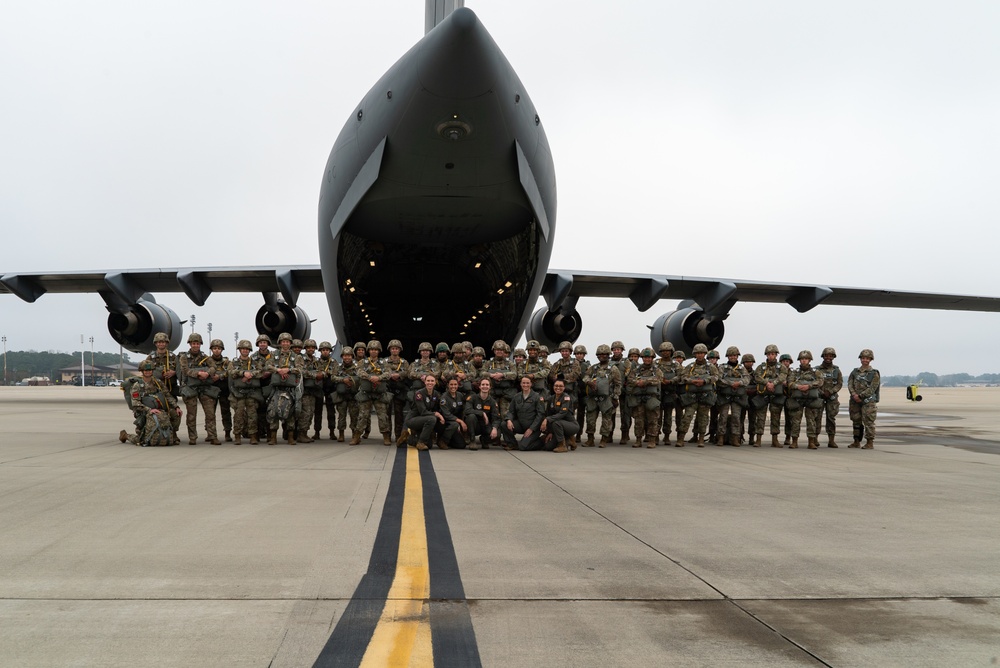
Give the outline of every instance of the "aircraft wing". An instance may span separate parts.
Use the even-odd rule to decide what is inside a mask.
[[[727,312],[737,301],[775,303],[787,303],[800,312],[805,312],[820,304],[833,305],[1000,312],[1000,297],[989,297],[900,291],[881,288],[863,288],[749,281],[731,279],[647,274],[632,274],[549,269],[541,292],[550,310],[558,309],[569,299],[579,297],[599,297],[630,298],[640,311],[646,311],[662,299],[690,300],[707,314]]]

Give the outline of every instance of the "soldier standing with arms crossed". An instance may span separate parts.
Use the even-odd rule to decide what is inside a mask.
[[[851,396],[851,401],[849,405],[849,413],[853,428],[854,442],[848,447],[867,449],[872,449],[876,433],[875,426],[880,389],[880,375],[878,370],[870,366],[874,356],[871,349],[863,349],[859,355],[861,366],[852,371],[848,380],[848,389]],[[860,446],[861,437],[866,436],[866,442],[864,446]]]
[[[740,427],[742,416],[747,404],[747,387],[750,381],[750,375],[746,368],[740,363],[740,350],[735,346],[729,346],[726,351],[727,363],[719,366],[720,374],[717,382],[718,430],[716,445],[721,446],[725,445],[728,438],[729,444],[735,447],[740,447]]]
[[[823,383],[820,389],[820,395],[824,403],[825,421],[825,426],[828,437],[828,447],[833,448],[839,447],[835,442],[836,426],[836,420],[840,406],[838,394],[843,385],[843,375],[840,369],[832,363],[836,356],[836,350],[831,347],[825,347],[822,352],[823,363],[817,368],[822,377]]]
[[[181,394],[184,400],[187,411],[186,421],[189,441],[191,445],[197,443],[197,427],[196,423],[197,409],[199,402],[203,410],[208,442],[214,445],[220,445],[217,435],[216,414],[216,401],[219,391],[211,377],[218,375],[211,357],[201,352],[202,338],[200,334],[193,333],[188,337],[189,351],[179,357],[180,376],[182,380]]]
[[[235,433],[234,444],[242,445],[242,436],[249,435],[251,445],[259,443],[257,419],[258,406],[264,402],[260,387],[260,377],[263,369],[250,355],[251,345],[249,340],[240,340],[237,345],[238,355],[229,365],[228,375],[234,407],[234,425]]]
[[[779,351],[777,346],[773,344],[768,344],[765,349],[766,361],[760,364],[754,372],[754,381],[757,387],[757,394],[754,398],[754,406],[757,411],[756,421],[754,431],[756,435],[756,445],[760,445],[764,428],[765,419],[770,412],[770,419],[771,447],[779,448],[784,447],[779,441],[781,414],[786,399],[784,391],[787,380],[787,369],[777,361]]]
[[[224,430],[226,442],[232,442],[231,432],[233,427],[232,420],[228,373],[230,361],[222,355],[224,344],[221,339],[213,339],[210,343],[210,348],[212,359],[216,369],[216,373],[212,378],[215,385],[219,390],[219,395],[217,405],[221,414],[221,420]]]

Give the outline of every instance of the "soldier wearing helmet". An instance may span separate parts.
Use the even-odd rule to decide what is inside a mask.
[[[336,420],[336,411],[332,396],[334,389],[332,378],[337,369],[337,361],[332,355],[333,345],[328,341],[321,341],[318,346],[319,356],[315,362],[314,369],[316,381],[321,394],[317,397],[313,419],[314,434],[313,439],[320,440],[323,421],[323,411],[326,410],[328,427],[330,432],[330,440],[336,440],[335,424]],[[307,340],[305,348],[309,348]]]
[[[509,358],[510,346],[502,340],[498,340],[493,343],[492,349],[495,356],[485,365],[488,376],[492,382],[492,393],[497,402],[501,417],[507,414],[510,403],[517,391],[517,372],[515,363]]]
[[[212,378],[217,375],[215,365],[210,356],[201,351],[203,340],[200,334],[193,333],[188,337],[189,351],[178,356],[178,376],[182,382],[180,392],[187,410],[186,421],[189,443],[193,446],[197,441],[197,408],[200,404],[203,412],[207,436],[206,441],[214,445],[219,445],[216,421],[216,407],[219,391]]]
[[[684,393],[682,397],[684,412],[676,446],[684,447],[684,437],[693,420],[697,447],[704,447],[706,432],[709,426],[710,410],[716,399],[716,386],[719,376],[718,366],[707,362],[708,348],[704,343],[697,343],[692,350],[696,362],[685,367],[681,379],[684,384]]]
[[[173,396],[167,392],[167,385],[154,377],[154,371],[157,367],[153,361],[145,359],[138,366],[143,377],[128,380],[123,387],[126,400],[133,413],[136,430],[133,434],[125,430],[119,431],[119,439],[122,443],[129,442],[138,446],[164,446],[177,444],[176,430],[179,426],[181,413]]]
[[[784,447],[779,441],[781,414],[786,399],[784,390],[787,383],[788,370],[777,361],[779,352],[778,347],[772,343],[765,347],[766,362],[761,363],[754,371],[754,381],[757,386],[757,394],[752,400],[757,413],[754,431],[756,435],[756,446],[760,446],[766,415],[770,412],[770,431],[772,439],[771,447]]]
[[[848,388],[851,398],[849,405],[849,415],[852,422],[854,440],[849,447],[867,449],[873,448],[876,431],[875,424],[880,391],[880,375],[878,370],[871,366],[874,356],[871,349],[864,349],[859,353],[860,366],[852,371],[848,380]],[[866,440],[865,445],[861,447],[860,442],[863,435]]]
[[[664,444],[669,442],[669,436],[671,432],[671,425],[675,423],[679,424],[681,411],[677,401],[677,386],[676,382],[679,371],[684,367],[673,359],[674,345],[668,341],[662,341],[659,345],[657,350],[659,357],[655,362],[662,375],[660,399],[661,406],[660,417],[660,424],[657,429],[657,444],[660,444],[660,435],[662,434]]]
[[[386,446],[392,445],[391,424],[388,415],[388,409],[393,397],[387,387],[390,374],[389,368],[379,356],[382,349],[380,341],[372,339],[367,346],[368,358],[361,364],[358,373],[360,384],[357,396],[359,424],[365,438],[370,432],[371,413],[374,408],[380,433]],[[361,437],[355,432],[350,445],[359,445]]]
[[[389,356],[382,360],[388,372],[386,388],[391,396],[391,401],[387,408],[387,414],[391,424],[390,432],[391,439],[399,439],[404,429],[405,410],[408,402],[408,395],[410,387],[409,376],[410,365],[401,355],[403,347],[401,341],[393,338],[388,344]]]
[[[655,448],[659,425],[660,403],[660,394],[662,382],[662,372],[653,362],[655,355],[652,348],[647,347],[637,352],[642,361],[632,366],[625,382],[627,402],[635,428],[636,441],[632,447],[636,448],[641,447],[644,439],[648,448]],[[623,442],[627,438],[623,436]]]
[[[455,343],[451,348],[452,356],[450,360],[446,358],[443,364],[439,362],[440,379],[439,388],[443,396],[447,389],[448,382],[452,379],[458,380],[459,384],[459,392],[466,396],[472,392],[471,384],[468,379],[468,366],[466,358],[465,348],[463,343]]]
[[[532,381],[532,389],[544,399],[548,397],[548,378],[552,367],[547,360],[540,356],[541,345],[535,340],[529,340],[526,345],[527,351],[527,358],[518,368],[518,378],[529,377]]]
[[[622,378],[622,393],[613,403],[620,414],[621,420],[621,435],[620,444],[625,444],[629,442],[629,435],[632,423],[631,412],[626,394],[628,390],[627,377],[634,366],[624,354],[625,348],[623,341],[617,340],[610,345],[611,351],[609,363],[617,367]],[[618,421],[617,415],[612,418],[612,437]]]
[[[341,352],[341,363],[337,368],[334,375],[331,379],[333,390],[331,397],[337,412],[337,442],[345,443],[345,432],[347,428],[349,416],[352,435],[361,433],[358,426],[358,405],[355,397],[358,390],[358,365],[355,361],[353,348],[344,347]]]
[[[527,352],[522,348],[516,348],[513,352],[512,357],[512,361],[515,365],[516,368],[524,364],[524,363],[527,358]]]
[[[219,396],[217,404],[224,430],[226,442],[232,442],[232,422],[230,392],[228,378],[230,360],[222,354],[225,348],[224,343],[221,339],[211,339],[210,344],[210,353],[216,368],[216,374],[213,378],[213,382],[219,390]]]
[[[718,423],[719,407],[717,401],[710,408],[710,413],[708,431],[708,441],[714,443],[718,435]],[[708,363],[716,367],[721,373],[721,369],[719,369],[720,355],[718,351],[714,349],[710,349],[706,355],[706,359]],[[718,400],[718,393],[716,393],[716,400]]]
[[[303,341],[297,338],[293,338],[292,341],[291,347],[293,351],[301,356],[304,345]]]
[[[598,362],[589,366],[583,377],[583,384],[587,387],[586,404],[586,423],[587,439],[584,445],[593,448],[598,411],[601,415],[600,440],[599,448],[611,443],[615,409],[621,393],[623,381],[619,368],[610,363],[611,348],[605,344],[600,344],[596,350]]]
[[[754,402],[754,398],[757,394],[757,387],[753,379],[756,362],[754,355],[750,353],[745,353],[741,359],[741,364],[747,372],[749,377],[749,384],[747,387],[747,404],[741,424],[740,429],[740,441],[742,444],[744,435],[749,428],[748,438],[749,442],[755,447],[760,447],[755,438],[755,430],[757,411]]]
[[[266,334],[259,334],[255,340],[257,348],[250,356],[261,370],[260,377],[261,395],[263,399],[258,406],[257,423],[260,437],[267,438],[268,434],[268,423],[266,415],[266,408],[272,391],[271,384],[271,373],[268,366],[272,356],[270,337]]]
[[[227,373],[233,412],[234,444],[241,445],[243,436],[249,436],[250,444],[258,444],[258,407],[264,402],[261,390],[261,375],[263,371],[262,365],[250,355],[252,347],[250,341],[245,339],[239,341],[237,345],[238,354],[229,364]]]
[[[434,376],[436,382],[440,379],[440,375],[437,360],[433,358],[434,348],[429,342],[423,342],[418,345],[418,356],[409,367],[408,376],[410,383],[409,398],[412,400],[413,393],[424,388],[424,379],[427,374]]]
[[[486,359],[486,350],[480,346],[473,346],[469,354],[469,358],[467,361],[467,381],[471,389],[468,395],[471,396],[477,393],[480,389],[480,381],[484,378],[489,377],[485,361]]]
[[[797,448],[803,414],[805,415],[809,449],[817,449],[822,403],[820,396],[820,388],[822,384],[822,377],[811,364],[813,357],[809,350],[802,350],[798,356],[799,366],[790,370],[788,378],[789,395],[786,402],[789,412],[788,417],[791,433],[791,448]]]
[[[297,416],[301,409],[301,385],[303,373],[303,362],[301,356],[292,350],[293,337],[287,331],[278,335],[279,348],[267,362],[266,370],[271,372],[271,395],[268,401],[267,416],[269,431],[267,445],[276,445],[278,425],[282,424],[287,435],[288,445],[297,445]]]
[[[577,383],[576,407],[577,411],[577,421],[579,428],[579,434],[583,432],[586,421],[586,403],[587,387],[582,381],[587,370],[590,366],[590,362],[586,359],[587,351],[586,346],[578,344],[574,347],[573,352],[574,357],[580,365],[580,382]]]
[[[155,348],[146,359],[154,363],[154,378],[164,384],[167,392],[176,398],[179,394],[178,363],[177,355],[169,350],[170,338],[165,332],[155,333],[153,340]]]
[[[740,350],[735,346],[729,346],[726,351],[727,362],[719,366],[720,374],[716,384],[719,428],[715,442],[718,447],[727,443],[735,447],[740,447],[740,427],[743,413],[747,404],[747,388],[750,382],[750,372],[740,362]]]
[[[303,352],[299,353],[302,364],[302,388],[301,405],[296,422],[297,441],[303,443],[313,442],[314,438],[309,435],[309,428],[313,426],[318,402],[322,407],[323,397],[322,378],[318,374],[316,366],[319,360],[316,354],[317,345],[315,340],[310,338],[300,342]],[[292,341],[292,349],[296,352],[295,347],[297,339]]]
[[[786,399],[782,411],[784,419],[784,424],[783,429],[785,438],[783,443],[786,447],[791,444],[791,432],[790,407],[787,398],[791,389],[786,383],[785,388],[785,395]],[[790,372],[793,360],[791,354],[781,354],[779,357],[779,362],[784,368]]]
[[[573,346],[569,340],[560,342],[558,349],[560,358],[551,365],[548,377],[549,389],[550,391],[555,381],[560,378],[564,381],[564,393],[569,395],[574,401],[574,410],[577,396],[577,385],[582,375],[582,370],[579,363],[572,355]]]
[[[843,375],[839,367],[835,365],[833,361],[836,357],[836,350],[831,347],[825,347],[821,354],[823,361],[817,368],[818,373],[822,376],[823,383],[820,389],[820,397],[823,401],[823,411],[825,415],[825,430],[828,437],[828,447],[833,448],[839,447],[835,442],[836,426],[836,418],[840,409],[839,393],[844,383]]]

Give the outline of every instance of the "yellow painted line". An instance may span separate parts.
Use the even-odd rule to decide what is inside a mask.
[[[396,572],[382,614],[360,665],[364,667],[382,668],[388,666],[433,666],[433,661],[429,609],[429,572],[422,486],[417,449],[408,448],[407,455],[404,497]]]

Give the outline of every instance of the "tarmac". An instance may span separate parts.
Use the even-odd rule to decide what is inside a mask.
[[[838,449],[799,450],[740,447],[581,448],[571,453],[435,450],[417,456],[370,439],[355,447],[327,440],[302,445],[185,445],[154,449],[118,443],[117,434],[132,421],[117,388],[4,387],[0,389],[0,655],[2,666],[261,666],[358,665],[339,638],[366,645],[370,636],[347,610],[385,603],[364,587],[380,577],[398,584],[382,567],[405,555],[407,506],[401,530],[387,519],[403,493],[399,466],[420,461],[431,589],[417,598],[417,607],[430,608],[433,657],[413,651],[409,665],[558,666],[996,666],[1000,646],[1000,388],[922,389],[923,402],[906,402],[903,388],[883,388],[875,450],[847,449],[851,429],[845,413],[838,420]],[[465,654],[445,652],[437,607],[460,612]],[[434,586],[445,578],[452,593],[436,596]],[[406,471],[406,495],[417,473]]]

